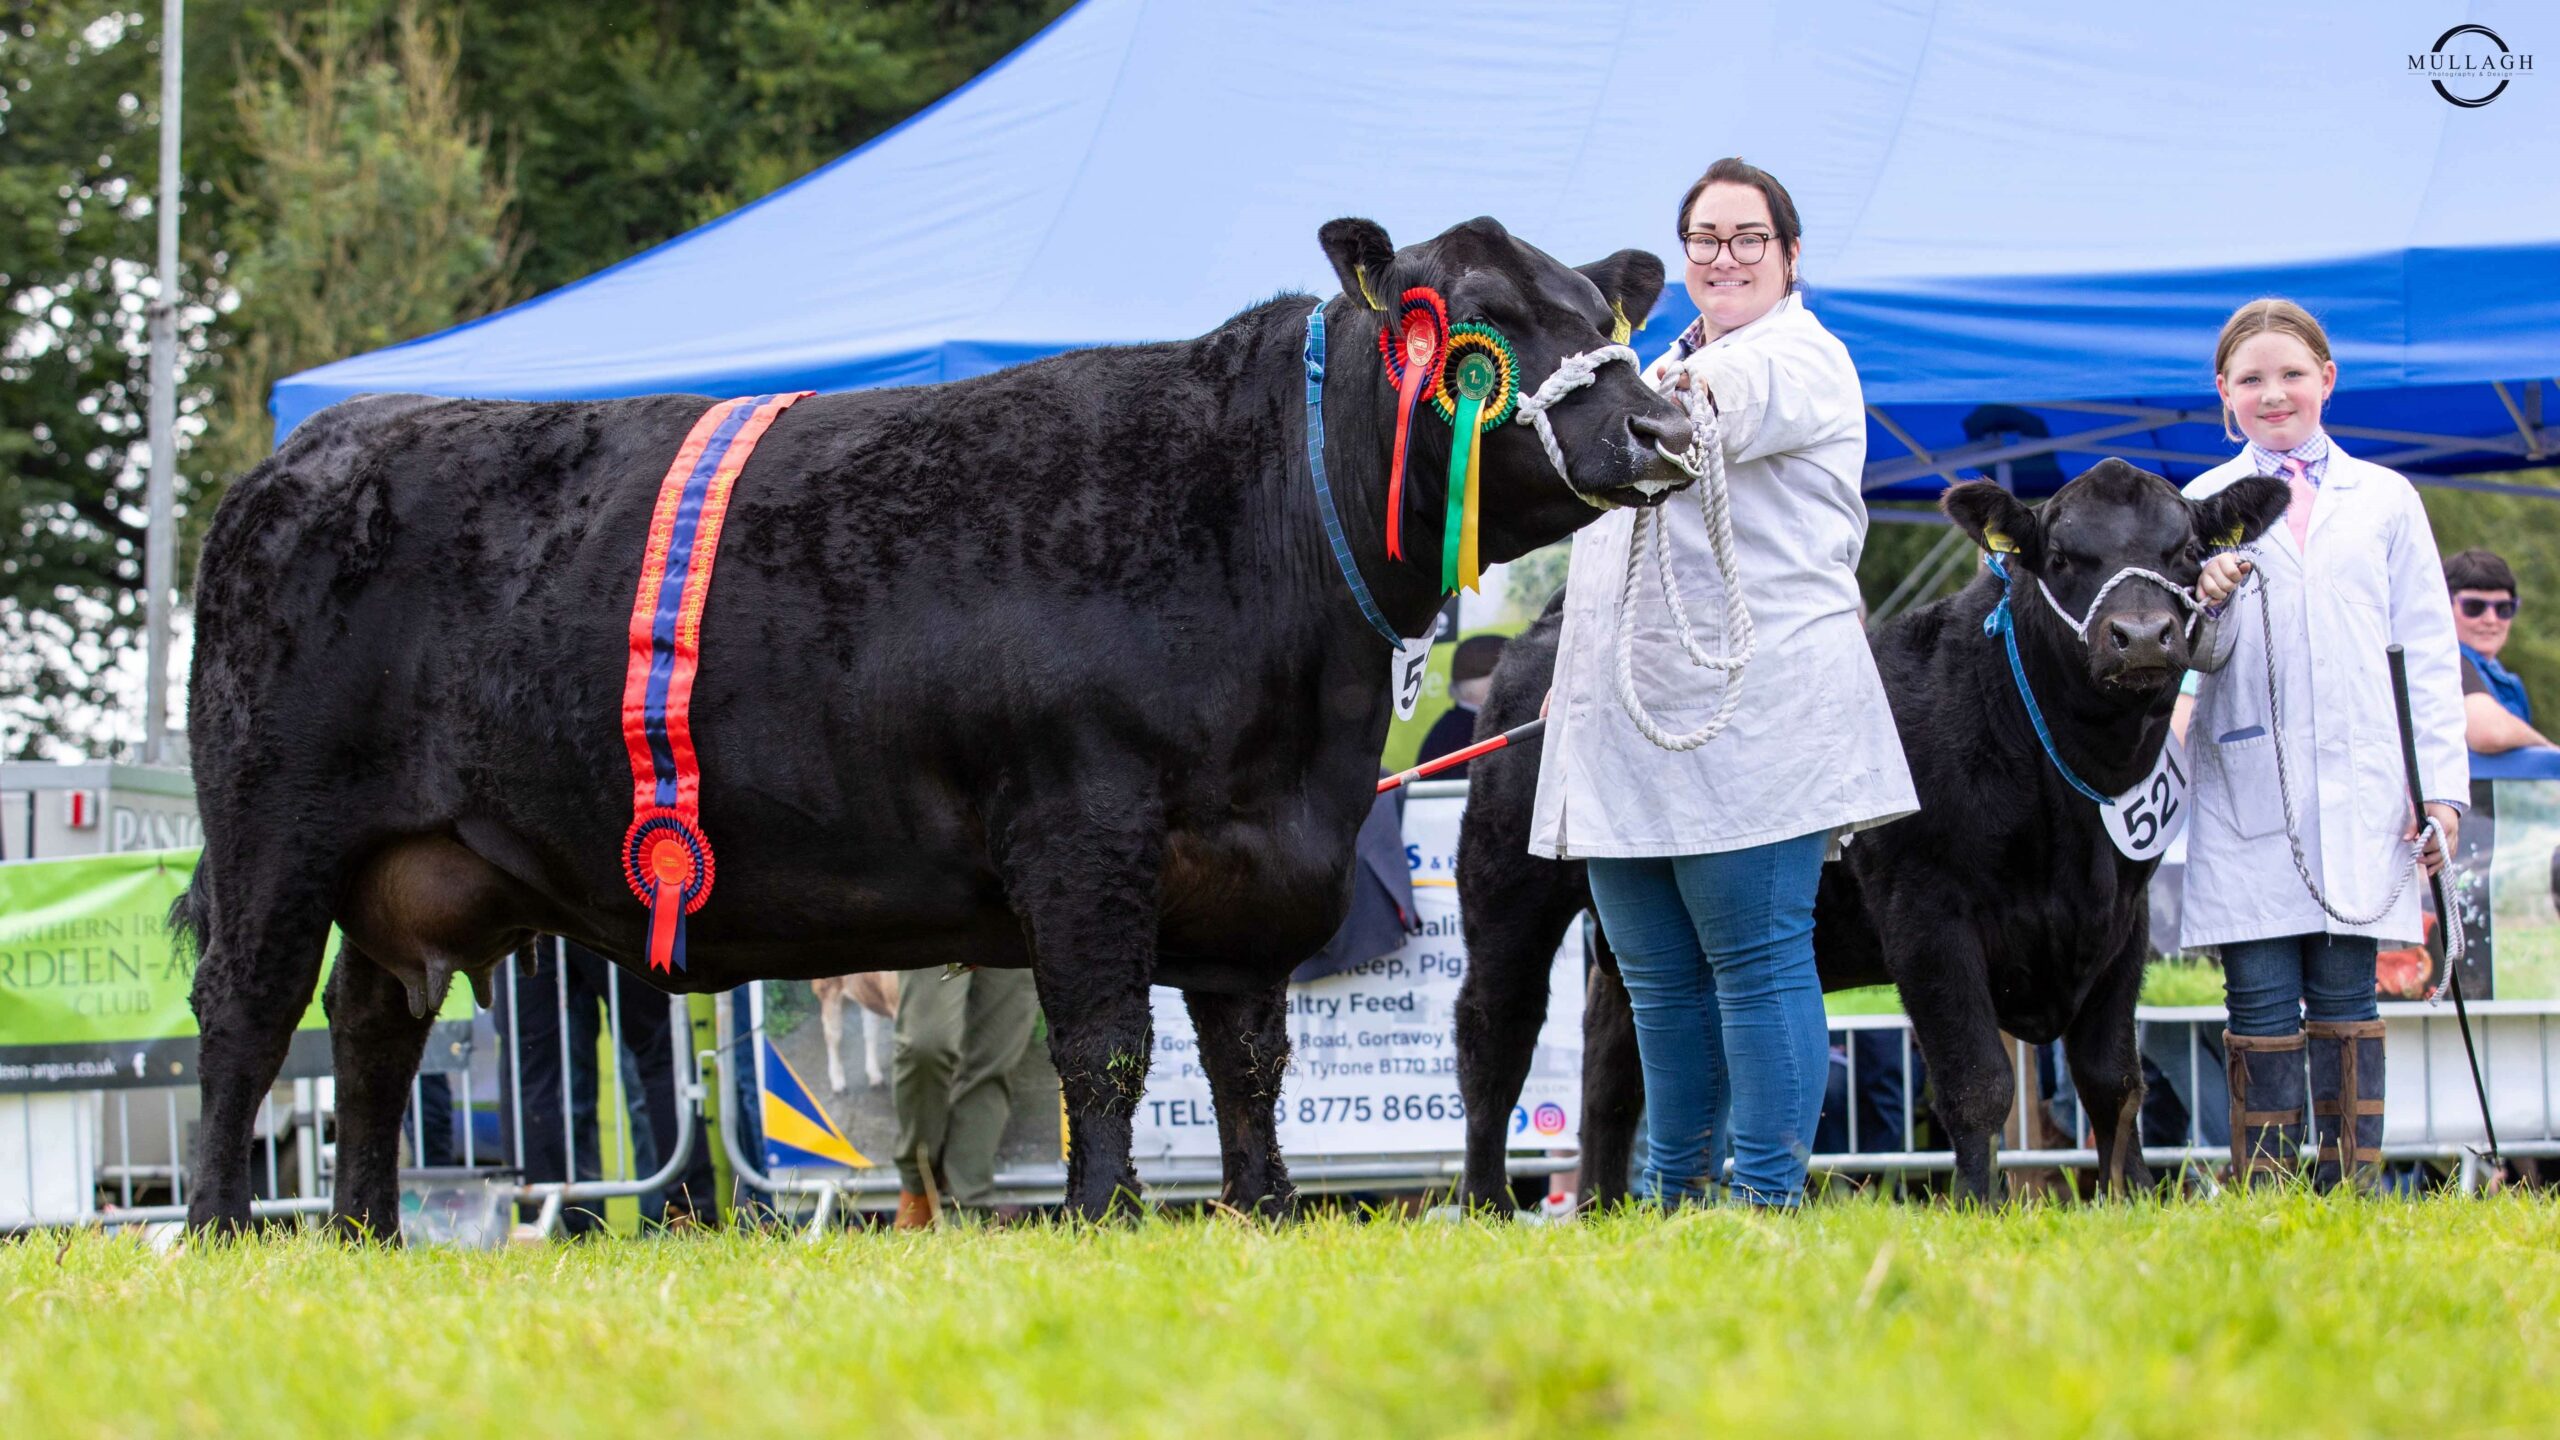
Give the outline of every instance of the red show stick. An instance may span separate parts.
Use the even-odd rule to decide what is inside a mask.
[[[1381,794],[1412,781],[1418,780],[1518,742],[1523,743],[1541,736],[1547,721],[1543,716],[1488,739],[1477,742],[1428,762],[1382,779],[1376,791]]]

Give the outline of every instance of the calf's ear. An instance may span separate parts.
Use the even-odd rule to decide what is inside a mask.
[[[2290,504],[2290,489],[2285,481],[2273,477],[2255,476],[2237,480],[2208,498],[2188,502],[2197,536],[2208,548],[2232,549],[2252,541],[2284,515]]]
[[[1666,272],[1660,259],[1649,251],[1626,249],[1593,263],[1575,268],[1596,286],[1613,315],[1612,343],[1627,344],[1634,329],[1645,322],[1662,288]]]
[[[1942,497],[1940,508],[1984,550],[2016,553],[2030,570],[2040,564],[2042,531],[2036,512],[1992,481],[1975,480],[1951,486]]]
[[[1346,217],[1329,221],[1319,228],[1319,240],[1334,268],[1343,293],[1360,298],[1371,310],[1388,309],[1384,275],[1394,256],[1394,248],[1384,228],[1367,219]]]

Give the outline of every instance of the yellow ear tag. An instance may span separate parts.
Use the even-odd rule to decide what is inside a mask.
[[[1355,266],[1355,278],[1359,286],[1362,296],[1368,307],[1374,311],[1384,311],[1386,307],[1381,304],[1371,290],[1365,274],[1365,266]]]
[[[1613,325],[1610,338],[1613,344],[1625,344],[1630,341],[1633,330],[1620,302],[1612,301],[1611,308],[1613,319]]]
[[[2018,547],[2013,540],[2003,532],[1996,529],[1985,529],[1985,542],[1988,549],[1996,553],[2018,553]]]
[[[2236,549],[2242,545],[2244,537],[2244,526],[2236,523],[2215,542],[2218,548],[2226,550]]]

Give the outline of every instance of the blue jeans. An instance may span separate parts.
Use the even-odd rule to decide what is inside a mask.
[[[2378,1018],[2375,983],[2377,941],[2368,937],[2316,933],[2224,944],[2221,948],[2231,1032],[2243,1036],[2283,1036],[2298,1032],[2305,1017],[2318,1022],[2368,1021]]]
[[[1829,1069],[1825,1018],[1812,947],[1814,905],[1827,831],[1739,851],[1649,859],[1593,859],[1588,866],[1595,907],[1620,964],[1632,1007],[1646,1089],[1646,1189],[1665,1203],[1706,1199],[1730,1150],[1735,1194],[1755,1204],[1788,1206],[1800,1202]]]

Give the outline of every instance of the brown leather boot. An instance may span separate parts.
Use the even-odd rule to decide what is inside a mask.
[[[2310,1051],[2310,1085],[2319,1147],[2313,1188],[2324,1193],[2346,1183],[2368,1192],[2378,1187],[2385,1100],[2384,1021],[2312,1022],[2307,1026]]]
[[[2298,1171],[2304,1127],[2305,1037],[2300,1031],[2286,1036],[2243,1036],[2224,1031],[2228,1083],[2233,1186],[2243,1189],[2288,1183]]]
[[[899,1230],[920,1230],[932,1228],[936,1219],[936,1208],[930,1196],[902,1190],[892,1228]]]

